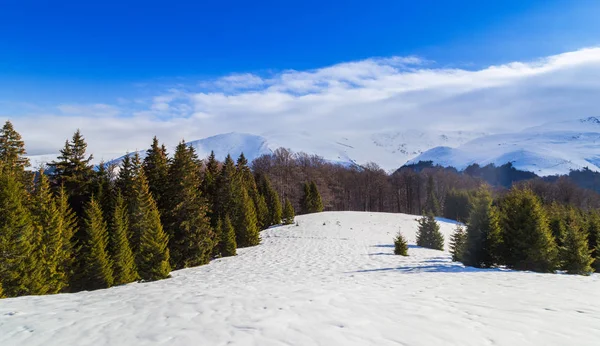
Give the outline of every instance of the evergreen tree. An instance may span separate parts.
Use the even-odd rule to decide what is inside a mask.
[[[19,176],[13,171],[9,169],[4,169],[0,162],[0,279],[6,296],[12,297],[32,293],[32,289],[41,278],[39,269],[40,263],[31,263],[37,259],[31,255],[35,252],[33,223],[30,213],[26,206],[26,193]]]
[[[564,207],[559,206],[555,201],[547,208],[548,224],[551,232],[555,241],[557,248],[561,248],[563,246],[567,231],[565,223],[566,219]]]
[[[467,191],[461,190],[457,190],[451,189],[446,195],[444,203],[444,217],[449,219],[456,220],[460,222],[467,222],[470,212],[471,201],[471,197]]]
[[[321,197],[316,184],[314,181],[311,181],[310,186],[311,205],[312,209],[311,212],[314,213],[322,212],[324,209]]]
[[[259,229],[265,229],[269,227],[270,220],[272,216],[270,212],[265,198],[262,193],[259,193],[254,195],[253,197],[256,210],[257,218]]]
[[[401,232],[398,232],[398,233],[394,240],[394,254],[397,255],[408,256],[408,244],[406,240],[403,236]]]
[[[265,228],[269,226],[276,225],[280,223],[282,218],[282,207],[280,201],[279,196],[276,191],[272,186],[267,176],[263,175],[261,178],[261,187],[260,191],[265,200],[267,207],[268,213],[266,219]]]
[[[131,249],[128,238],[129,228],[129,223],[127,207],[120,193],[118,193],[115,200],[115,207],[113,213],[111,225],[110,244],[110,252],[113,264],[114,282],[115,285],[120,285],[136,281],[139,277],[135,264],[135,257]]]
[[[419,225],[417,235],[417,245],[422,247],[434,249],[443,251],[444,247],[444,238],[440,231],[440,227],[432,213],[426,214],[428,215],[422,217],[419,221]]]
[[[165,209],[163,205],[163,197],[166,191],[169,166],[168,158],[165,146],[161,146],[156,136],[153,139],[150,149],[146,150],[146,155],[143,161],[143,169],[148,181],[150,191],[157,204],[162,216],[165,212]]]
[[[311,193],[310,184],[306,181],[303,185],[303,193],[302,197],[300,201],[301,212],[302,214],[306,214],[311,213],[313,208],[312,203],[313,199]]]
[[[502,233],[504,263],[510,268],[520,270],[528,270],[540,272],[553,272],[556,267],[557,248],[548,225],[547,217],[537,196],[529,189],[512,188],[501,204],[501,217],[500,222]]]
[[[272,193],[267,194],[265,189],[270,188],[270,184],[268,181],[264,182],[265,176],[261,176],[258,184],[248,165],[248,163],[243,153],[241,153],[237,161],[236,166],[238,177],[242,188],[246,189],[254,204],[258,224],[257,225],[259,229],[263,229],[273,224],[273,219],[277,219],[277,214],[279,211],[279,218],[281,214],[281,208],[276,209],[276,205],[267,198],[273,198]],[[278,199],[277,195],[274,196]]]
[[[62,187],[58,192],[56,199],[56,206],[58,217],[58,223],[60,230],[61,238],[61,246],[56,255],[60,267],[59,271],[65,274],[65,279],[68,283],[69,286],[74,278],[74,257],[76,252],[74,240],[74,235],[77,229],[77,219],[68,202],[68,198],[65,191]],[[66,283],[62,291],[64,292],[69,288]]]
[[[231,218],[232,222],[237,219],[236,205],[239,203],[239,199],[241,195],[241,190],[243,190],[239,181],[239,177],[236,173],[235,163],[229,154],[225,160],[221,169],[217,182],[217,194],[216,207],[213,212],[218,219],[220,218],[224,219],[226,215]]]
[[[214,151],[211,152],[207,160],[201,187],[202,192],[207,201],[209,209],[207,215],[210,219],[212,228],[216,228],[216,224],[219,219],[216,212],[217,204],[218,185],[217,185],[219,177],[219,164],[215,157]]]
[[[500,262],[500,254],[502,238],[499,223],[499,216],[497,210],[492,204],[492,198],[490,192],[486,187],[482,187],[474,199],[471,207],[471,211],[467,226],[467,231],[465,251],[463,255],[463,264],[476,267],[490,267]]]
[[[118,191],[119,191],[126,202],[132,199],[134,195],[134,181],[138,174],[137,167],[135,167],[132,158],[130,154],[126,154],[121,162],[119,172],[115,184]]]
[[[435,186],[433,176],[429,174],[427,185],[427,197],[425,205],[425,213],[432,213],[436,216],[440,215],[440,211],[441,209],[439,204],[439,200],[435,192]]]
[[[47,177],[42,170],[38,175],[38,180],[32,197],[32,212],[37,250],[34,252],[37,257],[39,268],[43,271],[42,280],[38,283],[41,287],[36,294],[57,293],[63,291],[68,285],[69,274],[64,265],[70,253],[65,253],[65,247],[70,252],[70,244],[65,244],[62,242],[69,242],[73,232],[72,226],[67,229],[68,234],[65,238],[62,216],[50,189],[50,185]]]
[[[451,238],[450,247],[450,251],[452,255],[452,260],[456,262],[464,262],[464,254],[466,250],[467,234],[465,230],[461,225],[457,225],[456,229]]]
[[[294,209],[290,201],[286,197],[285,202],[285,206],[283,212],[283,216],[282,216],[284,224],[289,225],[294,223],[295,213]]]
[[[25,157],[26,153],[25,147],[20,134],[15,129],[10,121],[6,121],[4,125],[0,130],[0,161],[6,170],[10,170],[22,172],[29,166],[29,159]]]
[[[253,202],[248,195],[247,191],[242,189],[241,198],[237,207],[238,212],[238,216],[235,222],[234,227],[236,235],[236,242],[239,247],[245,247],[258,245],[260,242],[260,236],[257,224],[256,215]]]
[[[169,262],[170,258],[168,246],[168,236],[164,231],[160,219],[160,215],[155,202],[149,190],[149,187],[143,171],[140,171],[134,182],[133,199],[130,205],[130,216],[131,244],[136,256],[136,264],[138,273],[142,280],[151,281],[163,279],[168,277],[171,269]]]
[[[236,255],[236,250],[237,246],[236,241],[235,231],[231,223],[230,219],[226,216],[224,222],[219,219],[217,226],[217,231],[219,235],[219,240],[218,251],[220,257],[227,257]]]
[[[2,286],[2,282],[0,280],[0,299],[5,298],[5,297]]]
[[[193,148],[188,146],[182,141],[176,148],[172,164],[169,169],[165,203],[166,207],[166,213],[163,218],[166,232],[170,236],[169,247],[173,265],[175,269],[205,264],[209,262],[215,241],[209,219],[207,216],[208,206],[200,191],[201,180],[198,159]]]
[[[108,232],[106,223],[103,218],[102,211],[100,205],[92,198],[85,211],[85,225],[84,229],[87,236],[81,251],[84,265],[84,275],[82,287],[89,290],[111,287],[114,281],[113,277],[112,264],[108,252]]]
[[[564,245],[561,249],[560,254],[561,266],[569,274],[587,275],[591,274],[593,270],[591,265],[594,261],[589,250],[587,237],[581,221],[572,208],[569,212],[569,219],[567,225],[567,230]]]
[[[599,247],[600,241],[600,216],[596,210],[593,210],[588,213],[586,227],[588,243],[588,248],[591,252],[592,258],[596,259],[594,260],[594,266],[597,272],[599,268],[597,266],[600,262],[596,260],[600,256],[600,252],[596,251]]]

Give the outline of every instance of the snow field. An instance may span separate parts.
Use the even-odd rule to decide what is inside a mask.
[[[132,284],[99,291],[38,297],[25,297],[0,300],[0,345],[368,345],[600,345],[600,274],[588,277],[517,272],[505,270],[475,270],[450,261],[450,253],[414,247],[417,215],[347,212],[331,212],[296,217],[300,224],[273,228],[262,232],[263,243],[255,248],[239,249],[239,256],[216,260],[205,266],[173,272],[173,278],[153,283]],[[410,244],[409,257],[393,256],[393,237],[400,228]],[[447,243],[455,226],[450,222],[440,222]]]

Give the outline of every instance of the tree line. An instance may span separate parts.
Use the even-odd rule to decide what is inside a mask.
[[[87,154],[87,143],[79,130],[66,142],[57,159],[35,172],[30,171],[23,140],[9,121],[0,129],[0,296],[38,295],[104,288],[136,281],[152,281],[167,278],[171,270],[207,264],[211,259],[236,255],[236,249],[260,244],[260,230],[279,224],[293,224],[295,215],[294,203],[301,204],[303,213],[322,211],[323,207],[319,191],[313,181],[297,182],[307,192],[297,202],[282,198],[272,185],[268,175],[253,172],[243,154],[235,161],[229,155],[220,163],[212,152],[206,160],[200,160],[194,149],[181,141],[170,158],[165,147],[155,137],[143,160],[138,153],[125,156],[119,165],[92,164],[93,156]]]

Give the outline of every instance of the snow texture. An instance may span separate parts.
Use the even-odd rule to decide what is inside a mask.
[[[588,277],[496,270],[476,270],[451,261],[449,253],[415,247],[416,215],[346,212],[331,212],[298,217],[299,226],[276,227],[262,232],[263,241],[260,246],[239,250],[239,256],[216,260],[205,266],[173,272],[173,278],[153,283],[133,284],[93,292],[37,297],[25,297],[0,300],[0,345],[265,345],[509,345],[598,345],[600,340],[600,275]],[[409,257],[393,256],[392,239],[400,228],[410,244]],[[455,225],[443,222],[440,227],[446,238],[446,245]]]

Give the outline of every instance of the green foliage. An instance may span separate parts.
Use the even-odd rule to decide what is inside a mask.
[[[226,216],[224,221],[219,220],[217,224],[217,232],[219,236],[218,251],[218,256],[223,257],[236,256],[236,248],[237,248],[235,231],[229,218]]]
[[[300,202],[302,214],[322,212],[324,209],[321,197],[318,190],[316,183],[313,181],[303,184],[303,196]]]
[[[567,233],[565,221],[566,221],[566,211],[564,207],[560,206],[555,202],[546,208],[546,210],[548,217],[548,225],[553,236],[553,238],[558,248],[560,248],[564,245],[564,241]]]
[[[397,236],[394,239],[394,254],[397,255],[408,256],[408,244],[406,240],[403,236],[401,232],[398,232]]]
[[[500,204],[501,216],[500,223],[502,232],[503,250],[503,262],[510,268],[520,270],[528,270],[540,272],[553,272],[557,264],[557,248],[548,224],[547,216],[537,196],[530,190],[513,187]]]
[[[25,168],[29,166],[29,159],[25,157],[26,153],[25,146],[20,134],[15,129],[10,121],[7,121],[0,130],[0,162],[4,167],[4,169],[19,172],[23,172]]]
[[[255,206],[257,216],[257,220],[259,229],[265,229],[269,227],[270,220],[271,216],[267,203],[264,196],[259,192],[252,196]]]
[[[233,160],[229,154],[225,160],[221,169],[217,182],[217,196],[216,207],[213,212],[217,218],[225,218],[225,216],[229,216],[232,220],[236,220],[236,206],[238,202],[242,188],[239,179],[239,177],[236,173],[236,168]]]
[[[26,206],[26,192],[18,175],[11,170],[6,169],[0,164],[0,279],[6,296],[12,297],[32,293],[34,287],[40,279],[38,270],[41,263],[34,263],[38,259],[32,256],[36,250],[33,234],[33,224],[30,212]]]
[[[591,265],[594,261],[588,246],[587,234],[583,227],[584,227],[583,222],[572,208],[569,212],[567,223],[567,231],[563,246],[560,250],[560,260],[562,269],[566,270],[568,274],[589,275],[593,272]]]
[[[151,281],[163,279],[168,277],[171,270],[169,262],[170,258],[168,246],[169,239],[162,226],[158,209],[154,200],[149,190],[148,184],[143,171],[140,171],[134,182],[134,196],[130,206],[130,229],[132,234],[131,241],[132,247],[136,256],[136,265],[141,279],[147,281]]]
[[[457,225],[454,233],[452,234],[450,244],[450,251],[452,255],[452,260],[458,262],[464,262],[464,256],[466,249],[467,238],[467,234],[465,230],[461,225]]]
[[[177,269],[205,264],[209,262],[215,241],[209,219],[207,216],[208,206],[200,191],[201,179],[198,160],[193,148],[182,142],[176,148],[172,164],[169,168],[165,201],[166,211],[163,217],[165,230],[169,237],[169,247],[173,267]]]
[[[460,222],[466,222],[469,218],[471,202],[471,197],[467,191],[463,190],[453,190],[448,191],[445,198],[443,216],[446,218],[459,221]]]
[[[3,290],[2,283],[0,280],[0,299],[5,298],[5,297]]]
[[[437,197],[435,189],[435,185],[434,180],[432,175],[429,175],[427,185],[427,195],[426,193],[427,198],[425,204],[425,210],[424,208],[425,213],[431,213],[436,216],[440,215],[441,210],[438,197]]]
[[[432,213],[428,213],[419,220],[419,225],[417,235],[417,245],[422,247],[434,249],[443,251],[444,247],[444,238],[440,231],[440,227]]]
[[[294,223],[295,216],[295,212],[293,207],[289,199],[286,198],[285,201],[285,206],[284,206],[282,219],[284,224],[289,225]]]
[[[150,191],[158,206],[161,213],[164,213],[163,202],[163,197],[168,187],[166,183],[168,175],[169,166],[166,148],[164,145],[159,145],[158,137],[154,136],[150,149],[146,150],[146,155],[143,161],[143,169],[148,181]]]
[[[600,216],[597,210],[592,210],[586,215],[587,221],[585,225],[586,230],[587,234],[588,244],[588,248],[591,252],[593,258],[597,260],[600,256],[600,252],[596,250],[599,248],[600,240]],[[599,268],[598,268],[596,263],[600,264],[600,261],[595,260],[594,265],[597,272]]]
[[[216,227],[217,222],[219,219],[216,211],[217,205],[218,184],[219,172],[219,164],[215,157],[214,151],[212,151],[206,162],[203,180],[201,184],[201,190],[207,202],[209,209],[207,215],[211,221],[211,226]]]
[[[104,221],[100,205],[93,198],[88,204],[85,210],[85,224],[84,229],[86,233],[87,237],[80,253],[83,258],[84,269],[83,271],[84,275],[82,287],[90,290],[111,287],[114,282],[112,264],[108,252],[108,234],[106,222]]]
[[[75,251],[73,238],[77,228],[77,219],[68,202],[68,198],[64,189],[60,188],[56,197],[56,205],[58,216],[58,227],[60,228],[61,240],[61,247],[56,255],[60,268],[59,270],[65,274],[65,278],[70,284],[74,277],[74,261]],[[65,291],[71,287],[65,286],[62,291]]]
[[[120,193],[118,193],[115,202],[115,206],[112,217],[110,239],[110,252],[113,264],[114,282],[115,286],[133,282],[139,279],[135,263],[135,257],[131,249],[128,238],[129,228],[129,223],[127,207]]]
[[[502,239],[498,211],[492,204],[493,201],[490,192],[487,187],[482,187],[478,192],[477,196],[473,200],[470,216],[467,225],[467,231],[465,251],[463,255],[463,263],[468,266],[481,267],[487,268],[500,263],[500,257]]]
[[[260,192],[264,197],[267,206],[268,212],[265,225],[265,228],[269,226],[276,225],[281,223],[282,217],[282,207],[280,201],[279,196],[276,191],[272,186],[268,178],[264,174],[261,178],[261,183]]]
[[[245,190],[242,190],[241,198],[236,208],[238,212],[236,220],[234,222],[234,227],[236,235],[236,242],[239,247],[245,247],[258,245],[260,242],[260,235],[253,202],[252,201]]]

